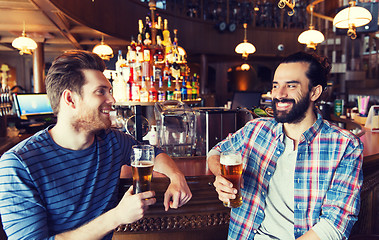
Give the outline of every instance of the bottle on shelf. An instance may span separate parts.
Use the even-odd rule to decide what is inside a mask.
[[[156,27],[155,27],[157,30],[157,45],[158,43],[158,35],[162,41],[163,37],[163,32],[162,25],[163,25],[162,21],[162,17],[160,16],[157,17]]]
[[[149,100],[150,102],[154,102],[158,101],[158,92],[155,88],[154,84],[155,80],[154,82],[154,78],[152,75],[150,78],[150,84],[151,86],[149,90]]]
[[[126,85],[127,85],[127,101],[132,101],[133,97],[133,90],[132,92],[133,87],[134,77],[134,71],[132,67],[131,66],[130,71],[129,78]]]
[[[187,78],[186,84],[187,92],[187,98],[188,100],[192,100],[192,92],[191,79],[189,75]]]
[[[134,101],[139,102],[140,100],[140,91],[141,87],[136,80],[133,80],[131,91],[132,91],[132,97],[131,101]]]
[[[188,100],[188,93],[186,83],[184,76],[182,80],[181,95],[181,100]]]
[[[136,62],[137,56],[136,49],[137,45],[132,35],[131,39],[130,50],[128,47],[129,59],[128,58],[129,62],[129,63],[133,63]]]
[[[142,19],[139,19],[138,22],[138,32],[137,36],[140,35],[142,36],[140,37],[144,37],[144,27]]]
[[[174,96],[174,100],[176,100],[180,101],[181,99],[181,88],[179,82],[179,78],[176,78],[175,85]]]
[[[163,87],[163,80],[162,75],[159,79],[158,95],[158,101],[161,102],[165,101],[166,99],[166,92],[164,88]]]
[[[194,74],[192,82],[192,100],[196,100],[198,97],[197,91],[196,80],[196,74]]]
[[[140,101],[143,102],[148,102],[149,100],[149,93],[147,89],[146,82],[146,80],[144,76],[143,76],[141,81],[140,96]]]
[[[175,90],[173,86],[172,85],[172,81],[171,76],[168,76],[167,88],[166,93],[166,100],[174,100],[174,92]]]
[[[147,32],[149,35],[150,37],[151,35],[151,21],[149,16],[146,16],[145,19],[145,24],[143,30],[143,35],[145,38]]]
[[[127,90],[126,84],[122,77],[119,74],[115,73],[114,81],[112,83],[113,92],[112,93],[114,98],[116,102],[123,102],[127,100],[126,92]]]
[[[123,64],[123,60],[124,62],[122,55],[122,50],[118,50],[118,55],[117,60],[115,64],[116,72],[118,74],[122,72],[121,68]]]
[[[163,35],[163,45],[167,46],[167,45],[171,44],[170,35],[170,33],[168,29],[168,20],[166,19],[164,19],[164,28],[162,33]]]

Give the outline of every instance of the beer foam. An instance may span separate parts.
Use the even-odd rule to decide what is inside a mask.
[[[154,166],[154,163],[150,161],[137,161],[139,162],[134,162],[130,165],[133,167],[149,167]]]
[[[220,158],[220,162],[221,164],[230,166],[233,165],[238,165],[242,163],[242,159],[240,155],[239,154],[235,154],[223,155],[221,154]]]

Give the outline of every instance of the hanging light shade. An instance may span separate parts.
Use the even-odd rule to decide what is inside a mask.
[[[235,52],[242,55],[243,58],[247,58],[249,54],[251,54],[255,52],[256,50],[255,46],[247,41],[247,32],[246,34],[247,23],[245,23],[243,24],[244,28],[244,38],[243,42],[237,45],[235,49]]]
[[[356,37],[356,27],[358,27],[363,26],[367,24],[372,20],[372,16],[370,12],[366,9],[362,7],[356,6],[354,1],[349,2],[350,6],[344,9],[337,13],[337,14],[333,20],[333,25],[337,28],[339,28],[348,29],[347,34],[349,36],[353,39],[357,38]]]
[[[92,51],[92,52],[97,54],[98,55],[104,60],[108,60],[112,58],[113,58],[113,52],[112,48],[108,45],[104,43],[104,36],[102,36],[102,38],[101,42],[94,47]]]
[[[325,40],[324,36],[320,31],[316,30],[315,31],[313,26],[310,26],[309,29],[301,33],[298,38],[298,42],[302,44],[306,44],[308,48],[316,49],[317,44],[318,44],[324,41]]]
[[[319,31],[314,29],[313,22],[313,6],[311,6],[310,9],[310,23],[309,30],[307,30],[301,33],[298,38],[298,42],[302,44],[306,44],[308,48],[311,48],[315,50],[317,45],[325,40],[324,35]]]
[[[25,31],[25,22],[23,25],[23,29],[22,36],[17,38],[13,40],[12,45],[15,48],[19,50],[20,50],[19,53],[20,55],[27,54],[32,54],[32,53],[37,47],[37,43],[32,39],[26,36]]]

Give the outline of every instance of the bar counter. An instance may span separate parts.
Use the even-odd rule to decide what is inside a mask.
[[[169,182],[166,177],[158,173],[153,173],[152,189],[156,191],[157,197],[157,203],[148,210],[144,218],[132,224],[125,226],[120,226],[115,232],[113,240],[136,239],[144,240],[169,239],[210,239],[226,239],[229,219],[229,209],[224,207],[219,200],[216,192],[213,186],[214,177],[208,169],[205,157],[190,157],[186,158],[174,158],[179,168],[185,174],[194,197],[187,204],[177,210],[171,209],[167,212],[164,211],[163,202],[163,196],[164,192],[167,188]],[[362,239],[373,234],[379,234],[379,215],[378,217],[379,196],[378,192],[379,188],[379,132],[372,132],[368,129],[362,128],[363,132],[360,138],[364,145],[364,160],[363,164],[364,182],[361,193],[362,199],[362,204],[358,222],[354,226],[351,236],[364,236],[356,239]],[[121,192],[125,192],[132,183],[130,167],[125,166],[122,170],[121,177]]]
[[[205,156],[200,157],[174,158],[174,159],[179,168],[185,175],[193,195],[192,199],[185,205],[178,209],[171,209],[165,213],[163,203],[163,195],[170,181],[164,175],[157,173],[153,173],[152,189],[156,191],[157,203],[149,208],[145,217],[135,223],[123,226],[119,226],[115,231],[114,240],[132,239],[143,240],[191,239],[202,240],[214,240],[226,239],[229,219],[229,209],[224,207],[219,200],[213,185],[214,177],[208,169]],[[364,132],[360,138],[364,145],[364,160],[363,164],[364,182],[361,195],[362,199],[361,209],[358,222],[354,226],[351,236],[365,236],[357,239],[369,239],[368,236],[379,235],[379,132],[372,132],[368,129],[363,128]],[[126,166],[121,170],[120,193],[120,198],[132,183],[130,167]],[[5,151],[18,142],[29,136],[21,135],[17,137],[0,139],[0,155]],[[0,232],[0,236],[5,233]]]

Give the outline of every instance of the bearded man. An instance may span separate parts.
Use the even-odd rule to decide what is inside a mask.
[[[241,153],[243,160],[242,187],[241,185],[242,206],[231,210],[228,239],[253,239],[257,240],[276,239],[347,239],[358,216],[360,204],[360,191],[363,179],[361,167],[363,146],[359,139],[348,131],[335,126],[323,119],[316,109],[315,103],[320,97],[327,84],[327,76],[331,68],[327,61],[314,54],[299,52],[285,58],[276,69],[272,84],[272,105],[274,112],[274,118],[261,118],[250,121],[245,126],[216,145],[208,154],[208,167],[216,177],[214,184],[220,200],[226,202],[236,197],[237,189],[225,178],[221,176],[220,165],[220,153],[232,147]]]
[[[14,239],[42,240],[47,239],[89,239],[111,239],[113,231],[118,225],[131,223],[143,217],[148,207],[156,202],[155,193],[150,191],[132,195],[132,187],[126,192],[118,204],[118,186],[121,167],[126,164],[130,166],[131,146],[141,144],[129,135],[111,128],[110,112],[115,101],[111,93],[112,87],[104,75],[105,64],[99,56],[90,52],[77,50],[67,52],[55,59],[46,77],[46,89],[53,110],[57,117],[57,123],[23,141],[5,153],[0,160],[0,212],[4,228],[9,240]],[[164,204],[166,211],[170,208],[177,208],[188,202],[192,196],[184,176],[179,170],[172,159],[160,149],[156,148],[154,169],[168,176],[171,182],[165,194]]]

